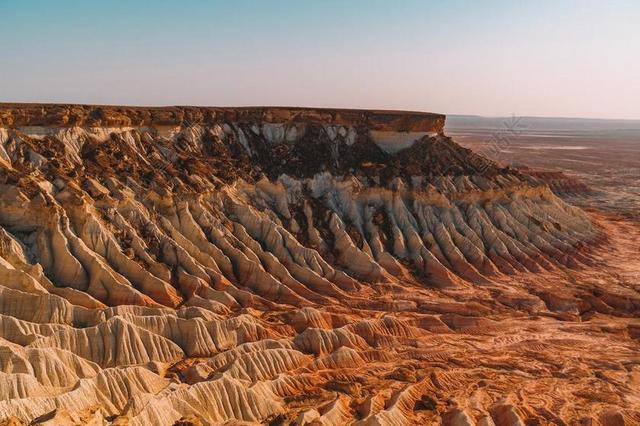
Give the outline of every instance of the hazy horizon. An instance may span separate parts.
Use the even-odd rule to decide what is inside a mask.
[[[0,104],[17,104],[70,105],[101,106],[143,108],[199,107],[206,108],[208,107],[215,108],[292,108],[325,109],[354,109],[371,110],[425,113],[433,113],[446,115],[447,119],[454,118],[489,120],[527,119],[557,121],[575,121],[596,122],[600,121],[605,122],[628,122],[640,125],[640,118],[611,118],[589,117],[571,117],[555,116],[525,115],[521,116],[513,114],[497,115],[464,114],[452,113],[444,113],[437,111],[417,110],[378,108],[354,107],[349,108],[326,106],[302,105],[267,105],[263,104],[259,105],[255,104],[240,105],[234,104],[225,105],[213,104],[142,104],[120,103],[98,103],[76,102],[65,102],[16,101],[0,99]]]
[[[485,117],[529,117],[640,120],[640,56],[640,4],[632,1],[601,2],[590,0],[524,2],[490,1],[479,4],[471,1],[429,2],[414,0],[392,3],[376,0],[305,2],[284,1],[186,2],[116,1],[103,4],[64,0],[55,2],[0,0],[0,14],[4,17],[0,32],[0,46],[5,56],[0,71],[0,101],[132,105],[294,106],[412,110]]]

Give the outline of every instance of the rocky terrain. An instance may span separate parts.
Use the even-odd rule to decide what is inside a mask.
[[[0,104],[0,424],[212,425],[217,424],[366,425],[640,425],[640,267],[637,262],[640,224],[575,207],[558,197],[575,186],[562,175],[519,171],[499,164],[460,146],[444,133],[445,116],[427,113],[293,108],[115,107],[68,105]]]

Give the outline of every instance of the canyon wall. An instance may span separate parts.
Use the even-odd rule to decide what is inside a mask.
[[[518,316],[542,318],[532,326],[557,330],[557,337],[567,335],[553,318],[578,318],[586,313],[632,315],[639,307],[637,298],[623,306],[608,292],[575,291],[537,284],[507,285],[513,278],[582,270],[595,264],[592,251],[607,239],[586,213],[564,202],[537,178],[504,168],[461,147],[443,133],[445,116],[427,113],[296,108],[135,107],[3,104],[0,108],[0,385],[0,419],[84,422],[129,422],[133,424],[171,424],[180,421],[215,425],[230,421],[308,424],[516,424],[544,417],[534,401],[520,402],[508,397],[508,386],[528,385],[524,377],[496,378],[500,391],[479,391],[475,399],[459,395],[456,403],[444,403],[455,384],[472,382],[474,361],[461,355],[473,351],[493,359],[505,344],[474,342],[474,333],[518,333]],[[563,398],[574,419],[589,413],[571,397]],[[637,415],[620,403],[619,416]],[[599,417],[610,413],[603,403]],[[527,345],[509,350],[527,352]]]

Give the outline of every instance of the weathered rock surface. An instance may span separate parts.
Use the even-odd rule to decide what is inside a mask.
[[[459,146],[443,134],[444,116],[424,113],[290,108],[153,108],[2,104],[0,108],[0,419],[6,423],[83,424],[239,424],[245,423],[397,425],[640,424],[638,317],[640,300],[637,288],[616,280],[617,245],[629,245],[638,228],[620,229],[562,201],[541,179],[501,167]]]

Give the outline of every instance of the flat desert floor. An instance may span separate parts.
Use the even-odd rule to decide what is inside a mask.
[[[611,296],[611,315],[583,311],[579,317],[569,313],[558,322],[529,321],[516,322],[518,330],[508,350],[501,352],[502,367],[497,361],[489,370],[505,378],[521,374],[536,377],[535,386],[512,390],[511,397],[523,400],[540,400],[532,405],[560,408],[560,412],[574,404],[594,413],[605,413],[598,416],[585,416],[579,424],[640,424],[637,410],[640,405],[640,362],[639,327],[637,299],[640,288],[640,127],[637,122],[607,123],[577,123],[548,122],[514,118],[486,120],[478,119],[448,119],[448,132],[458,143],[502,164],[532,172],[562,173],[565,187],[559,195],[567,201],[584,209],[601,228],[609,240],[596,251],[598,260],[592,267],[582,271],[565,271],[547,278],[542,274],[513,279],[508,285],[514,288],[525,286],[537,287],[536,294],[542,295],[541,287],[548,283],[547,308],[557,313],[564,302],[567,313],[581,308],[569,301],[577,295],[617,289]],[[613,406],[634,407],[630,416],[615,413]],[[511,355],[511,349],[523,346],[530,346],[515,357]],[[626,314],[618,310],[625,303],[629,309]],[[560,419],[550,419],[552,424],[566,424]],[[563,384],[556,382],[561,376]]]
[[[474,119],[449,117],[447,132],[460,144],[505,165],[509,165],[517,168],[524,167],[536,170],[560,172],[585,184],[590,189],[589,193],[578,191],[562,195],[572,203],[586,209],[595,208],[612,213],[640,219],[640,124],[636,121],[605,121],[578,120],[566,122],[553,120],[518,118],[490,119]]]

